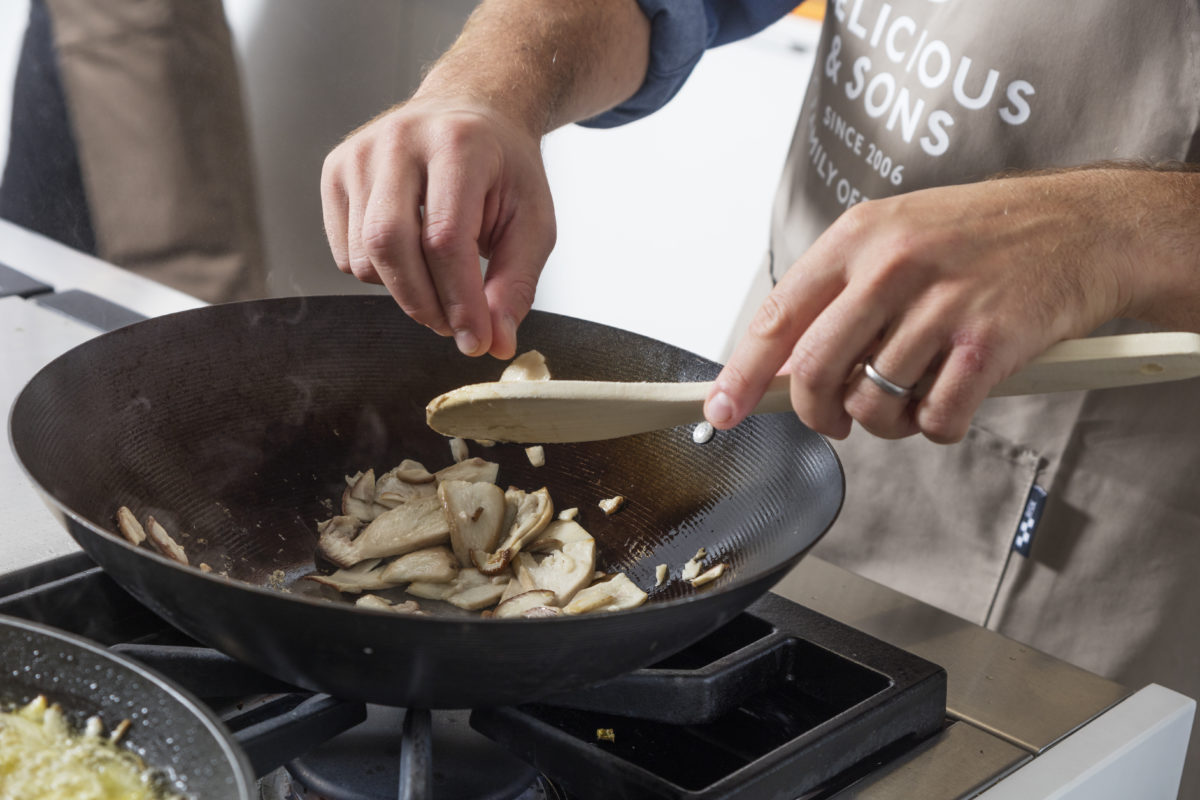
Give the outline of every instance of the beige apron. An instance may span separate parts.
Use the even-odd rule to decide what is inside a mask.
[[[963,443],[941,447],[919,437],[893,442],[878,440],[858,429],[836,448],[847,473],[847,497],[842,515],[815,552],[828,560],[1134,688],[1154,682],[1200,698],[1200,380],[1142,388],[988,400]],[[925,187],[978,180],[1006,168],[1062,166],[1119,158],[1197,160],[1200,123],[1200,21],[1196,2],[989,0],[831,0],[813,75],[776,200],[770,263],[778,277],[839,213],[855,202]],[[1200,797],[1200,736],[1194,736],[1181,797]],[[1039,509],[1035,485],[1047,493]]]
[[[251,157],[239,77],[221,0],[46,0],[54,25],[59,64],[96,236],[98,254],[106,260],[210,302],[265,296],[265,267],[255,199]]]

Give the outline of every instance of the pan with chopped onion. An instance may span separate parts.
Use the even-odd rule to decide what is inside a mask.
[[[51,800],[250,800],[257,797],[250,761],[217,718],[182,689],[139,664],[75,635],[27,621],[0,615],[0,797]]]

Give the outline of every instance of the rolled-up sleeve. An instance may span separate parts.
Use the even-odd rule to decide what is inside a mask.
[[[615,127],[646,116],[662,107],[679,91],[706,49],[753,35],[783,16],[798,4],[798,0],[638,0],[640,7],[651,23],[650,59],[646,77],[638,92],[618,106],[579,124],[590,127]]]

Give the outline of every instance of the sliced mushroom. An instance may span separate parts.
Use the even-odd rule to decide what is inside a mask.
[[[591,581],[595,566],[595,541],[587,531],[573,521],[557,520],[548,525],[540,537],[526,546],[529,552],[519,552],[512,562],[517,578],[526,589],[546,589],[554,592],[556,604],[561,606],[567,604],[574,595]],[[549,549],[543,556],[540,552]]]
[[[699,587],[719,578],[724,572],[727,567],[725,563],[719,563],[690,580],[691,584],[695,587]]]
[[[393,508],[403,502],[422,497],[427,497],[436,494],[436,486],[435,477],[419,462],[406,458],[401,464],[379,477],[376,483],[374,502],[387,508]]]
[[[318,537],[318,550],[327,559],[340,566],[351,567],[365,559],[359,558],[354,545],[354,540],[363,524],[358,518],[348,515],[338,515],[317,524]]]
[[[617,495],[613,497],[600,500],[598,504],[606,515],[611,515],[615,513],[625,504],[625,496]]]
[[[415,551],[401,556],[382,569],[381,578],[392,585],[396,585],[418,581],[433,583],[449,583],[457,577],[459,570],[459,563],[451,551],[442,545]]]
[[[118,509],[116,517],[118,529],[127,541],[136,546],[145,541],[147,537],[145,530],[128,507],[122,506]]]
[[[304,579],[331,587],[340,592],[355,594],[389,588],[399,585],[401,581],[388,581],[383,576],[382,559],[373,558],[361,562],[351,567],[340,569],[328,575],[314,573],[304,576]]]
[[[525,448],[525,454],[530,463],[534,467],[540,467],[545,465],[545,453],[543,445],[536,445]]]
[[[477,550],[489,553],[495,549],[501,535],[505,512],[505,493],[493,483],[448,480],[441,483],[438,488],[438,494],[450,532],[450,541],[455,555],[463,566],[471,565],[471,550]]]
[[[556,617],[562,615],[562,610],[555,606],[538,606],[529,609],[522,614],[522,618],[543,618]]]
[[[648,595],[629,579],[625,573],[619,573],[610,579],[593,585],[579,591],[571,601],[562,608],[565,614],[576,614],[625,610],[639,606],[646,601]]]
[[[682,579],[690,581],[700,574],[702,567],[702,561],[706,558],[707,554],[705,548],[701,547],[692,559],[685,563],[682,569],[681,574]]]
[[[551,376],[544,357],[538,350],[530,350],[516,357],[506,367],[499,378],[500,382],[519,381],[541,381],[550,380]]]
[[[456,579],[448,583],[415,582],[406,587],[406,592],[418,597],[445,601],[464,609],[477,610],[489,607],[497,603],[509,582],[509,576],[489,577],[472,568],[461,569]]]
[[[475,565],[483,574],[496,575],[504,571],[523,545],[540,535],[548,527],[553,515],[553,504],[547,489],[543,487],[535,492],[528,493],[512,488],[503,494],[509,510],[515,505],[515,514],[505,539],[493,550],[473,549],[469,551]]]
[[[348,486],[343,493],[341,510],[343,515],[353,516],[365,522],[373,520],[383,509],[375,504],[376,490],[376,481],[373,469],[369,469],[365,472],[361,472],[348,481]]]
[[[498,476],[499,464],[475,457],[463,461],[438,471],[435,475],[438,483],[453,480],[460,480],[468,482],[474,482],[495,483]]]
[[[452,458],[455,463],[460,463],[469,457],[468,445],[465,440],[459,437],[452,437],[450,440],[450,449]]]
[[[392,603],[385,599],[376,595],[366,594],[355,601],[355,607],[389,611],[395,613],[421,615],[425,614],[420,608],[419,604],[414,601],[410,600],[399,603]]]
[[[183,547],[176,542],[157,520],[152,516],[147,518],[145,528],[147,538],[159,553],[186,566],[190,563]]]
[[[366,526],[355,539],[346,523],[334,524],[346,517],[336,517],[319,530],[320,535],[318,546],[323,555],[337,565],[347,567],[370,558],[400,555],[424,548],[447,543],[449,536],[449,529],[439,499],[434,496],[403,503],[381,514]]]
[[[661,586],[665,581],[668,576],[668,571],[669,569],[667,564],[658,564],[655,571],[656,579],[655,586]]]
[[[492,615],[496,618],[511,618],[520,617],[530,610],[540,607],[550,607],[555,605],[554,592],[547,590],[531,590],[520,593],[500,602]]]

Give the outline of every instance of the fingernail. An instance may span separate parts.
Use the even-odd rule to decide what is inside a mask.
[[[473,355],[478,351],[479,345],[479,339],[469,330],[464,329],[455,331],[454,336],[457,347],[464,355]]]
[[[711,397],[706,405],[705,412],[706,418],[715,425],[727,424],[734,417],[734,408],[732,403],[728,396],[723,392],[719,392]]]

